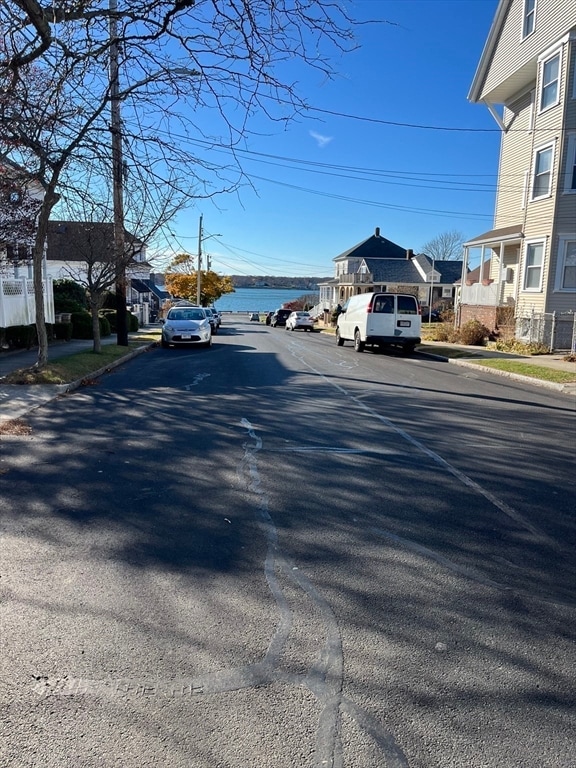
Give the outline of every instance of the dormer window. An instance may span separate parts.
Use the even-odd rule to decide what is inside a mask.
[[[524,5],[523,28],[523,38],[525,38],[531,34],[534,30],[535,26],[536,0],[525,0]]]

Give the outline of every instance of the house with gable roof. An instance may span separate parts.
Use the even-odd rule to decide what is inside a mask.
[[[481,269],[484,280],[473,285],[462,285],[460,321],[481,315],[483,323],[495,325],[502,307],[512,308],[516,319],[516,336],[523,339],[527,318],[534,315],[568,319],[568,329],[573,322],[576,303],[576,0],[500,0],[469,94],[469,101],[487,106],[501,130],[500,162],[494,224],[492,230],[477,235],[465,244],[465,259],[472,248],[481,250],[481,264],[489,263],[488,269]]]
[[[423,307],[452,306],[455,292],[455,284],[462,276],[463,261],[438,261],[424,254],[414,254],[412,250],[404,248],[382,236],[377,226],[373,235],[334,258],[336,276],[330,281],[319,284],[320,298],[319,307],[325,311],[332,311],[338,304],[343,305],[352,295],[376,291],[413,294]]]
[[[85,286],[89,270],[93,284],[99,284],[110,290],[114,289],[116,271],[114,237],[114,226],[111,222],[61,221],[53,220],[48,223],[47,246],[47,272],[54,279],[73,279]],[[146,258],[146,244],[130,232],[125,231],[126,262],[125,266],[127,279],[126,300],[143,325],[149,322],[150,314],[157,314],[159,306],[155,288],[151,285],[151,267]]]

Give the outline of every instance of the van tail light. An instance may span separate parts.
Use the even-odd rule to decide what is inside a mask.
[[[368,313],[372,313],[373,309],[372,305],[372,301],[371,300],[367,306],[366,312]]]

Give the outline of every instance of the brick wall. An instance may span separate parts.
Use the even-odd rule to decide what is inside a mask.
[[[477,305],[461,305],[460,322],[461,326],[469,320],[477,319],[492,332],[497,328],[497,307]]]

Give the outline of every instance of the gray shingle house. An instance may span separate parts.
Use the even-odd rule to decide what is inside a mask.
[[[414,254],[412,250],[404,248],[383,237],[378,226],[373,235],[334,258],[335,276],[332,280],[320,284],[320,307],[328,312],[354,294],[376,291],[406,293],[416,296],[422,307],[453,306],[456,282],[462,278],[463,261],[436,261],[424,254]]]

